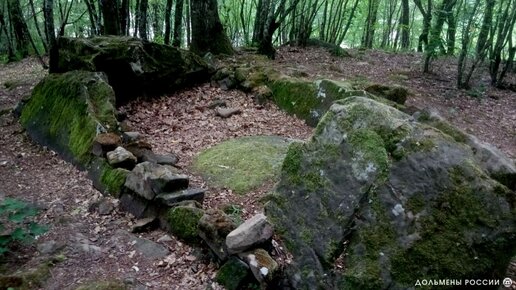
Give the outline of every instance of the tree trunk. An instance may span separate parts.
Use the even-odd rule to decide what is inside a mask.
[[[103,35],[121,35],[121,28],[118,11],[119,13],[118,1],[114,0],[101,0],[102,13],[104,21],[104,30]]]
[[[151,6],[152,10],[152,20],[153,36],[153,41],[162,40],[163,35],[162,22],[160,10],[160,4],[157,2],[153,2]]]
[[[4,2],[0,8],[0,37],[3,31],[5,34],[7,44],[8,56],[8,62],[15,61],[16,59],[11,38],[7,29],[7,25],[4,16]]]
[[[130,0],[122,0],[119,12],[120,18],[119,17],[121,35],[128,35],[129,33],[130,22],[129,13],[129,4]]]
[[[444,23],[447,17],[448,13],[451,13],[456,2],[456,0],[443,0],[441,5],[438,10],[436,14],[437,18],[435,23],[431,30],[429,43],[427,49],[425,53],[424,66],[424,72],[427,73],[430,71],[430,63],[432,59],[436,56],[436,49],[442,46],[441,38],[440,35],[442,31]]]
[[[364,28],[364,31],[362,39],[362,47],[367,48],[371,48],[373,47],[374,37],[376,26],[378,9],[379,5],[379,0],[368,0],[368,10]]]
[[[38,22],[33,0],[29,0],[29,4],[31,8],[31,11],[33,15],[34,23],[37,33],[40,38],[42,42],[43,47],[45,52],[48,52],[48,48],[46,40],[46,36],[45,38],[42,33]]]
[[[401,48],[405,50],[409,48],[410,44],[410,37],[409,16],[410,12],[409,9],[409,1],[407,0],[402,0],[402,11],[400,24],[401,26]]]
[[[219,17],[218,11],[217,0],[191,0],[190,4],[191,10],[192,41],[190,49],[201,56],[209,52],[216,54],[233,54],[233,49],[229,39],[225,33]]]
[[[167,0],[165,10],[165,26],[164,39],[164,43],[168,45],[170,44],[171,26],[171,12],[172,8],[173,0]]]
[[[148,4],[148,0],[140,0],[139,11],[138,30],[140,38],[146,40],[148,39],[147,32],[147,22],[148,16],[147,18]]]
[[[421,0],[414,0],[414,2],[420,11],[420,12],[423,16],[423,28],[418,40],[418,49],[417,47],[418,52],[423,52],[427,47],[429,43],[428,38],[431,26],[432,16],[432,2],[431,0],[427,0],[427,7],[425,8],[422,3]]]
[[[182,22],[183,13],[184,1],[182,0],[176,0],[175,12],[174,19],[174,29],[173,42],[173,46],[177,47],[181,47],[181,42]]]
[[[12,27],[13,27],[16,44],[16,49],[19,53],[22,58],[29,56],[29,48],[30,44],[28,27],[24,19],[22,11],[20,6],[20,2],[17,0],[8,0],[7,4],[11,22]]]
[[[91,31],[91,35],[97,35],[100,33],[99,28],[99,24],[98,26],[99,21],[98,19],[96,10],[93,0],[86,0],[85,3],[87,7],[88,13],[90,19]]]

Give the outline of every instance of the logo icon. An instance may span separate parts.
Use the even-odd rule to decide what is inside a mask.
[[[511,278],[504,278],[502,284],[506,287],[510,287],[512,285],[512,281]]]

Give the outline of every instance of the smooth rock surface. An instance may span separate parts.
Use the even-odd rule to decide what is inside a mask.
[[[253,247],[254,246],[259,245],[267,241],[272,237],[273,233],[273,229],[271,225],[267,220],[266,216],[262,214],[257,214],[242,224],[234,230],[229,233],[226,238],[226,245],[230,254],[242,252]]]
[[[124,168],[130,170],[136,165],[137,159],[133,154],[124,148],[119,146],[115,150],[108,152],[107,152],[106,156],[109,164],[117,168]]]

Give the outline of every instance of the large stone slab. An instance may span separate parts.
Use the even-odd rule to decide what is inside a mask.
[[[229,233],[226,238],[226,244],[229,254],[239,253],[249,249],[255,246],[262,244],[267,241],[272,237],[273,233],[273,228],[267,220],[266,216],[262,214],[257,214],[242,224],[234,230]]]
[[[128,174],[124,185],[138,195],[148,200],[153,200],[157,194],[165,192],[173,192],[179,190],[186,189],[188,186],[189,180],[187,176],[179,173],[178,170],[173,167],[164,165],[160,165],[149,162],[144,162],[136,165],[134,169]]]
[[[201,82],[209,78],[208,66],[204,60],[195,54],[185,50],[166,45],[150,42],[135,38],[118,36],[104,36],[89,38],[78,38],[60,37],[58,46],[57,60],[51,59],[51,72],[65,72],[73,70],[101,71],[106,73],[117,95],[117,104],[125,103],[129,98],[144,95],[159,95],[195,82]]]
[[[501,279],[510,259],[516,251],[516,212],[516,194],[503,184],[492,178],[472,146],[457,141],[453,132],[417,122],[411,117],[383,103],[365,97],[351,97],[335,103],[321,120],[311,140],[304,144],[297,143],[291,144],[283,165],[281,179],[265,208],[267,216],[293,256],[293,262],[286,270],[290,282],[295,289],[411,289],[418,278],[439,279],[443,277]],[[339,263],[343,263],[345,267],[337,271]]]

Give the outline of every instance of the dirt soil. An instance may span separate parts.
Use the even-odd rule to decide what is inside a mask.
[[[47,259],[49,254],[41,254],[37,247],[47,241],[56,241],[63,261],[55,264],[46,283],[40,285],[40,289],[74,289],[86,282],[94,280],[120,280],[135,289],[221,289],[213,280],[217,266],[205,258],[203,253],[182,243],[171,236],[170,240],[158,243],[169,249],[171,254],[164,258],[150,259],[136,251],[134,243],[124,240],[121,233],[129,231],[135,220],[129,215],[118,210],[116,200],[107,198],[116,208],[105,216],[88,210],[92,203],[103,198],[83,172],[63,160],[52,151],[33,143],[12,115],[6,112],[14,107],[23,96],[28,95],[33,87],[45,74],[36,61],[29,59],[17,63],[0,66],[0,197],[17,197],[38,206],[42,210],[36,221],[49,225],[50,230],[31,245],[18,247],[0,263],[0,272],[12,273],[17,269],[28,269]],[[454,89],[454,65],[451,59],[438,60],[434,65],[434,74],[420,74],[421,56],[415,53],[398,55],[379,51],[353,52],[354,58],[336,58],[323,50],[311,48],[303,49],[286,47],[279,50],[277,59],[270,64],[288,73],[303,71],[304,77],[312,79],[325,78],[349,80],[358,85],[376,82],[404,85],[411,90],[408,105],[433,109],[459,127],[498,147],[512,157],[516,157],[516,96],[514,92],[491,89],[484,74],[475,79],[476,90],[462,91]],[[147,137],[157,153],[173,152],[179,155],[181,167],[192,176],[193,186],[208,187],[202,178],[192,173],[189,168],[193,155],[228,138],[250,135],[279,135],[299,139],[307,139],[313,131],[301,121],[280,111],[272,104],[256,105],[250,95],[237,91],[225,91],[205,83],[198,87],[178,92],[170,96],[149,100],[138,100],[127,105],[130,125]],[[244,197],[224,188],[209,188],[204,206],[222,208],[229,203],[241,209],[242,219],[262,210],[260,199],[274,185],[268,184]],[[214,115],[214,111],[208,107],[214,100],[224,100],[228,106],[240,108],[243,113],[224,120]],[[158,230],[137,236],[154,241],[165,236],[165,232]]]

